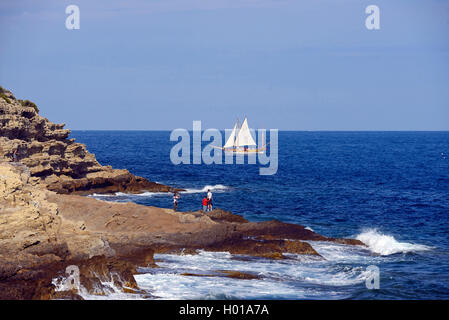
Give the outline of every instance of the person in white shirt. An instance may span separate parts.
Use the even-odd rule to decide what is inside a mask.
[[[176,190],[173,197],[174,211],[177,211],[178,203],[178,201],[180,197],[178,192]]]
[[[212,198],[212,193],[209,188],[207,193],[208,207],[208,211],[212,211],[212,205],[213,207]]]

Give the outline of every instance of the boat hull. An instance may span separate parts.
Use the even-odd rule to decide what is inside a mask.
[[[226,153],[239,154],[250,154],[265,153],[266,149],[267,148],[255,149],[242,150],[234,149],[227,149],[222,147],[214,146],[213,146],[214,148],[219,149],[220,149]]]
[[[241,150],[228,150],[224,149],[223,151],[226,153],[239,154],[249,154],[264,153],[265,151],[265,149],[261,150],[258,149],[254,150],[245,150],[247,151]]]

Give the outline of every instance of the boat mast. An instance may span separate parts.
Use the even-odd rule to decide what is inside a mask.
[[[238,144],[238,140],[239,132],[240,131],[239,128],[239,120],[237,117],[237,126],[236,135],[236,139],[234,145],[234,149],[236,149]]]

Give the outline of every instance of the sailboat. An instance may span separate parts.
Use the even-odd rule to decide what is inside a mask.
[[[268,144],[264,146],[263,143],[263,135],[262,138],[262,145],[259,149],[256,143],[253,138],[249,129],[248,123],[246,116],[241,127],[239,127],[239,119],[234,127],[230,136],[223,147],[221,149],[227,152],[238,154],[261,153],[265,151]],[[257,147],[255,148],[248,148],[250,147]]]

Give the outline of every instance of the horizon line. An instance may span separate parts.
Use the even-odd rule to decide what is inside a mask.
[[[379,130],[375,129],[371,130],[334,130],[328,129],[310,130],[288,129],[275,129],[281,132],[449,132],[449,129],[443,130],[413,130],[409,129],[403,130],[404,129],[392,130]],[[170,132],[177,129],[183,129],[181,128],[176,128],[174,129],[67,129],[73,131],[130,131],[143,132],[141,131],[156,132],[165,131]],[[226,130],[232,130],[230,129],[218,129],[219,131]],[[190,129],[186,131],[194,131]],[[215,128],[207,128],[210,129],[217,129]],[[271,129],[264,129],[268,131]],[[258,129],[253,129],[256,130]],[[200,130],[203,131],[205,130]]]

